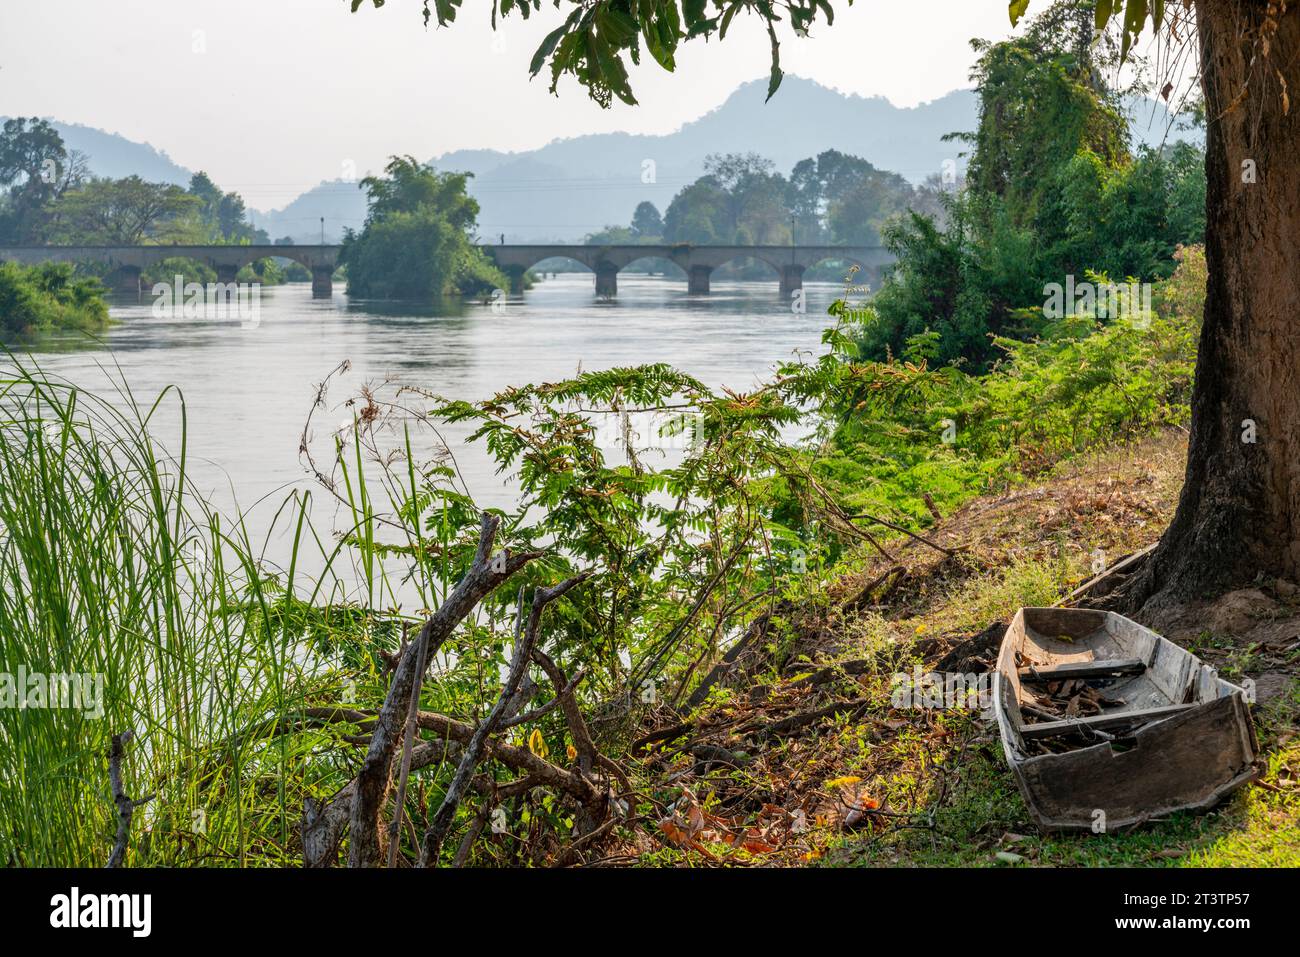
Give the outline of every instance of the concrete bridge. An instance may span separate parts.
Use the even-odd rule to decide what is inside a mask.
[[[141,271],[170,258],[179,257],[205,263],[214,269],[220,282],[234,282],[239,271],[243,266],[267,257],[282,257],[298,262],[311,272],[313,296],[328,297],[332,294],[332,275],[337,267],[340,245],[153,245],[85,246],[34,246],[0,247],[0,261],[13,261],[28,265],[50,262],[91,262],[108,264],[112,268],[113,284],[119,291],[139,294]]]
[[[617,273],[636,261],[649,258],[670,260],[683,269],[688,279],[688,291],[693,294],[707,294],[710,290],[710,276],[714,269],[736,259],[751,258],[767,263],[779,277],[781,292],[786,295],[801,287],[803,272],[823,261],[832,260],[854,264],[874,276],[880,268],[893,262],[894,257],[884,247],[665,244],[661,245],[568,245],[554,244],[520,245],[513,244],[485,245],[480,246],[512,280],[512,292],[522,291],[524,272],[546,259],[560,257],[574,260],[588,267],[595,275],[596,295],[612,296],[617,293]]]
[[[668,260],[683,268],[688,278],[688,292],[707,295],[713,270],[735,259],[750,258],[769,264],[778,276],[784,296],[802,287],[803,272],[822,261],[833,260],[857,265],[873,279],[881,268],[894,260],[883,247],[664,244],[646,245],[483,244],[479,247],[511,278],[512,292],[521,293],[526,270],[549,258],[568,258],[588,267],[595,275],[596,295],[616,296],[618,271],[641,259],[654,258]],[[97,262],[111,267],[114,287],[121,291],[139,295],[141,271],[172,257],[188,258],[212,266],[221,282],[234,282],[240,268],[265,257],[282,257],[299,263],[311,272],[313,296],[324,299],[332,295],[332,280],[342,247],[335,245],[160,245],[84,246],[30,246],[0,247],[0,259],[31,265],[46,262]]]

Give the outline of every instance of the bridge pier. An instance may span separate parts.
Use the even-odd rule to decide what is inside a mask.
[[[525,278],[528,270],[526,268],[517,266],[509,266],[503,270],[509,276],[510,284],[510,292],[514,295],[522,295],[525,290]]]
[[[701,265],[692,265],[688,272],[688,294],[697,295],[706,295],[710,293],[710,279],[712,267]]]
[[[332,283],[333,267],[313,267],[312,272],[312,298],[317,299],[332,299]]]
[[[240,266],[223,263],[214,263],[218,282],[224,284],[236,283]]]
[[[117,293],[139,297],[141,293],[141,284],[142,268],[134,266],[125,265],[119,267],[113,275],[113,287]]]
[[[790,264],[783,267],[781,274],[780,290],[784,297],[802,288],[802,276],[805,270],[804,265]]]
[[[601,262],[596,264],[596,296],[613,297],[617,295],[617,279],[618,267],[606,262]]]

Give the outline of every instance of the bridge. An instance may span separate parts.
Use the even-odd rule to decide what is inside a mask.
[[[240,269],[258,260],[269,257],[282,257],[298,262],[311,272],[313,296],[324,298],[332,295],[332,276],[338,266],[339,245],[176,245],[140,245],[22,246],[0,247],[0,261],[12,261],[27,265],[49,262],[93,262],[110,266],[113,286],[119,291],[139,295],[141,271],[171,258],[184,258],[207,264],[214,269],[220,282],[234,282]]]
[[[802,276],[807,269],[828,260],[850,263],[865,271],[874,271],[893,262],[894,258],[884,247],[832,246],[715,245],[672,244],[652,245],[629,244],[622,245],[503,244],[479,246],[511,279],[513,292],[521,292],[526,271],[546,259],[565,258],[580,262],[595,273],[596,295],[611,296],[617,294],[617,273],[642,258],[670,260],[687,274],[689,294],[707,294],[710,290],[710,276],[715,269],[731,261],[745,258],[756,259],[769,265],[779,277],[781,292],[786,295],[802,287]]]
[[[840,246],[714,245],[671,244],[653,245],[480,244],[480,248],[511,278],[512,292],[522,293],[526,271],[547,259],[562,258],[576,261],[595,273],[595,292],[601,296],[615,296],[618,272],[643,258],[673,261],[687,274],[689,294],[708,294],[711,275],[715,269],[731,261],[748,258],[767,263],[778,275],[783,296],[801,288],[804,271],[827,260],[855,265],[872,276],[894,259],[884,247]],[[93,262],[109,265],[115,289],[139,295],[142,271],[170,258],[186,258],[210,265],[221,282],[234,282],[241,267],[266,257],[280,257],[302,264],[311,273],[313,297],[326,298],[332,296],[332,280],[342,248],[338,245],[85,245],[77,246],[0,246],[0,260],[32,265],[47,262]]]

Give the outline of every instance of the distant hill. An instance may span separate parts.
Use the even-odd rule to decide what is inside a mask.
[[[766,80],[743,83],[719,108],[667,135],[599,134],[560,139],[532,151],[460,150],[432,158],[438,169],[473,172],[470,190],[481,204],[480,231],[486,239],[575,241],[610,224],[627,224],[637,203],[649,199],[663,211],[679,189],[700,175],[708,153],[755,151],[771,159],[786,174],[796,161],[831,148],[865,157],[879,167],[896,171],[916,183],[941,170],[944,159],[957,159],[957,144],[941,143],[942,134],[974,125],[975,93],[960,90],[914,108],[897,108],[884,98],[844,94],[799,77],[787,76],[777,97],[765,104]],[[259,224],[275,235],[301,236],[325,214],[329,233],[335,224],[358,226],[364,217],[364,203],[334,182],[313,189],[282,210],[258,215]]]
[[[945,160],[956,160],[961,168],[963,143],[941,141],[944,134],[974,129],[978,100],[973,90],[958,90],[918,107],[898,108],[883,98],[845,94],[800,77],[787,76],[777,96],[765,104],[766,80],[744,83],[717,109],[667,135],[598,134],[559,139],[533,151],[507,152],[484,149],[454,151],[431,160],[440,169],[473,172],[469,190],[481,204],[480,231],[485,240],[496,241],[503,233],[510,241],[575,241],[610,224],[626,225],[637,203],[650,199],[662,212],[679,189],[699,176],[708,153],[753,151],[769,158],[786,174],[797,161],[831,148],[866,158],[879,168],[895,171],[916,184],[941,171]],[[331,180],[309,190],[282,209],[253,213],[254,222],[274,237],[289,236],[302,243],[319,241],[322,216],[328,240],[337,240],[345,227],[359,228],[365,216],[365,199],[356,183]],[[90,155],[92,169],[99,175],[123,176],[134,172],[148,179],[187,184],[190,173],[156,148],[84,126],[55,123],[69,145]],[[1162,103],[1142,100],[1131,105],[1135,141],[1157,143],[1165,137],[1170,118]]]
[[[327,242],[339,242],[346,227],[360,228],[367,211],[366,199],[357,182],[337,181],[323,183],[302,194],[282,209],[267,212],[250,211],[250,220],[258,227],[266,230],[274,240],[287,236],[299,244],[318,243],[321,238],[321,218],[325,219],[325,237]]]
[[[503,235],[510,241],[575,241],[610,224],[626,225],[637,203],[650,199],[662,212],[679,189],[699,176],[708,153],[753,151],[772,159],[784,174],[801,159],[832,148],[866,158],[879,168],[896,171],[915,184],[942,170],[944,160],[954,160],[964,169],[963,143],[941,141],[944,134],[975,128],[978,98],[973,90],[959,90],[914,108],[898,108],[883,98],[844,94],[806,79],[788,75],[776,97],[765,103],[766,80],[743,83],[719,108],[667,135],[599,134],[560,139],[532,151],[460,150],[432,158],[439,169],[473,172],[470,191],[481,202],[480,233],[491,242]],[[330,224],[359,226],[365,214],[362,198],[340,183],[318,186],[283,210],[258,217],[271,234],[301,236],[303,219],[317,225],[322,214]],[[1142,100],[1131,105],[1135,141],[1159,143],[1170,120],[1162,103]]]
[[[166,152],[146,143],[135,142],[117,134],[79,124],[68,124],[49,119],[62,138],[67,148],[85,153],[90,157],[90,168],[96,176],[118,178],[136,174],[149,181],[173,183],[184,186],[188,185],[192,172],[171,160]],[[9,118],[0,116],[0,124]]]

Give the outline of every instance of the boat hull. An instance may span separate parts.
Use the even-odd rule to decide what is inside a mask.
[[[1005,752],[1029,810],[1040,829],[1103,832],[1133,826],[1175,811],[1207,809],[1256,776],[1257,743],[1244,690],[1223,680],[1190,653],[1120,615],[1081,609],[1029,609],[1019,611],[1004,639],[995,676],[994,708]],[[1086,743],[1061,753],[1034,754],[1027,742],[1047,726],[1031,724],[1021,710],[1027,676],[1025,662],[1045,668],[1062,660],[1068,664],[1117,662],[1131,654],[1144,661],[1143,675],[1118,682],[1134,703],[1134,708],[1118,707],[1095,721],[1112,722],[1069,729]],[[1126,727],[1127,714],[1142,715],[1141,708],[1155,709],[1155,716]],[[1103,726],[1121,729],[1109,734],[1094,729]]]

